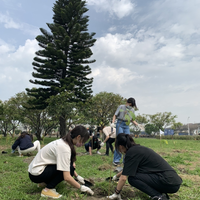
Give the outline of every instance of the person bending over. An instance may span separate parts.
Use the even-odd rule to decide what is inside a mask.
[[[97,136],[95,135],[96,136],[92,136],[90,141],[89,142],[85,144],[85,149],[87,154],[88,153],[90,155],[92,155],[92,150],[97,149],[97,152],[96,153],[100,155],[102,154],[99,152],[99,151],[101,147],[100,145],[100,141],[99,141]]]
[[[24,153],[25,154],[30,153],[37,149],[38,153],[40,149],[40,144],[39,140],[35,140],[37,141],[33,142],[33,136],[28,134],[27,132],[23,131],[21,134],[16,140],[12,146],[12,152],[13,154],[16,149],[17,149],[20,157],[22,157]]]
[[[123,170],[112,178],[115,180],[120,177],[119,181],[116,188],[115,192],[113,195],[106,197],[109,199],[121,199],[120,193],[127,179],[130,185],[149,195],[151,199],[156,200],[165,200],[169,199],[168,193],[175,193],[179,190],[182,180],[171,166],[159,155],[151,149],[140,145],[135,143],[132,137],[128,134],[121,133],[117,136],[115,146],[116,150],[121,153],[125,155],[125,160]]]
[[[71,132],[62,138],[51,142],[45,146],[38,152],[36,156],[30,164],[28,169],[29,175],[30,180],[35,183],[39,183],[39,185],[47,186],[41,191],[41,196],[46,197],[50,197],[56,199],[61,198],[59,197],[63,196],[56,192],[55,188],[58,184],[64,180],[68,182],[68,183],[76,188],[81,190],[81,192],[86,192],[92,195],[94,193],[90,188],[80,184],[71,176],[75,175],[78,180],[84,185],[84,179],[75,172],[74,164],[76,160],[76,151],[74,146],[80,147],[89,139],[89,135],[86,128],[82,126],[76,126]]]
[[[103,144],[106,143],[106,151],[105,156],[109,156],[109,147],[111,150],[113,154],[114,152],[112,143],[116,142],[115,141],[116,135],[116,128],[115,128],[108,126],[106,127],[104,127],[103,130],[101,128],[99,131],[104,133],[106,137],[104,141],[100,144],[101,147],[105,145]]]

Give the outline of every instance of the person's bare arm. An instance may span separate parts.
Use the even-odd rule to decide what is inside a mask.
[[[76,171],[74,171],[74,177],[77,177],[78,175]]]
[[[92,149],[93,148],[89,147],[89,154],[92,155]]]
[[[106,142],[109,138],[109,136],[107,136],[103,142],[106,143]]]
[[[138,125],[138,123],[136,121],[132,121],[132,123],[134,123],[137,127]]]
[[[121,175],[120,174],[120,178],[117,185],[116,189],[119,191],[121,191],[126,182],[127,178],[127,176]]]
[[[116,119],[116,115],[114,115],[113,118],[112,123],[114,123]]]
[[[116,175],[118,178],[122,175],[122,171],[120,172]]]
[[[109,133],[106,127],[103,129],[103,131],[106,136],[105,140],[103,142],[105,143],[109,138]]]
[[[70,172],[65,171],[64,173],[63,171],[64,180],[68,182],[68,183],[74,187],[79,189],[81,186],[70,174]]]

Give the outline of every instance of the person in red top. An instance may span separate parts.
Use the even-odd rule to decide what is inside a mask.
[[[120,177],[119,181],[116,188],[115,192],[113,195],[106,197],[109,199],[121,199],[120,193],[122,189],[126,182],[127,178],[130,185],[136,188],[150,196],[154,200],[168,200],[169,198],[168,193],[175,193],[179,190],[182,180],[171,166],[158,154],[151,149],[144,146],[139,145],[135,143],[132,137],[128,134],[121,133],[117,136],[115,145],[116,151],[123,153],[125,156],[124,166],[122,171],[113,177],[113,181]]]

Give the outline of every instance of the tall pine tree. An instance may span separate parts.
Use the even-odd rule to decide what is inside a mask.
[[[29,82],[40,86],[38,88],[26,89],[28,95],[35,97],[30,103],[34,109],[45,109],[48,105],[47,100],[50,96],[54,96],[64,91],[73,92],[75,96],[71,101],[80,101],[84,102],[87,98],[91,97],[92,90],[91,90],[93,79],[86,77],[92,72],[88,64],[95,62],[95,60],[88,60],[92,54],[91,48],[97,40],[92,37],[96,34],[94,33],[88,33],[88,25],[89,17],[84,14],[89,10],[86,7],[86,1],[80,0],[57,0],[53,7],[53,23],[46,23],[51,32],[46,31],[45,29],[41,28],[42,35],[38,35],[36,38],[41,49],[36,52],[36,57],[34,57],[33,68],[35,71],[31,74],[35,79]],[[65,127],[64,122],[60,118],[60,126]],[[65,130],[61,132],[61,136],[65,134]]]

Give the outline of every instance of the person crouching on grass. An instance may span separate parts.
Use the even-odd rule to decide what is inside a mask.
[[[33,142],[33,136],[24,131],[20,133],[20,135],[16,140],[12,146],[12,153],[16,152],[15,151],[15,149],[17,149],[19,154],[19,157],[21,157],[25,154],[28,154],[32,152],[37,149],[38,153],[40,150],[40,144],[39,140],[35,140],[37,141]]]
[[[59,197],[63,196],[56,192],[55,188],[58,184],[64,180],[68,182],[68,183],[76,188],[81,190],[81,192],[85,192],[93,195],[94,193],[90,188],[80,184],[71,176],[75,175],[78,181],[84,184],[84,179],[80,176],[73,170],[75,170],[74,166],[76,159],[76,151],[74,145],[80,147],[89,139],[89,135],[87,129],[82,126],[76,126],[72,131],[61,139],[58,139],[49,143],[40,150],[30,164],[28,169],[29,175],[30,180],[35,183],[39,183],[38,186],[47,186],[41,191],[41,196],[46,197],[50,197],[56,199],[61,198]]]
[[[100,144],[100,142],[97,136],[96,135],[94,136],[89,137],[92,139],[87,143],[85,145],[86,154],[88,154],[92,156],[92,150],[97,149],[96,153],[100,155],[102,154],[99,152],[99,151],[101,147]]]
[[[128,134],[120,133],[116,139],[115,147],[117,151],[125,155],[124,166],[122,171],[113,177],[113,181],[120,177],[119,181],[116,188],[115,192],[113,195],[106,197],[109,199],[121,199],[120,193],[127,179],[130,185],[149,195],[151,199],[156,200],[165,200],[169,199],[168,193],[175,193],[179,190],[182,180],[171,166],[159,155],[151,149],[140,145],[135,143],[132,137]]]

